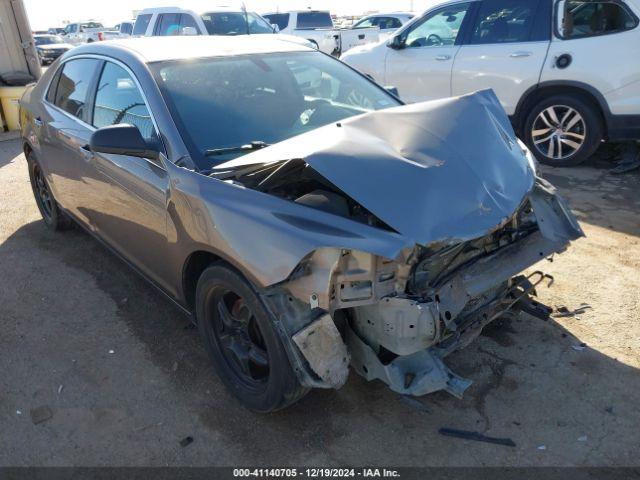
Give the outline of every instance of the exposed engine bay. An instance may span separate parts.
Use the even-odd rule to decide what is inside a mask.
[[[351,246],[366,233],[331,229],[315,222],[310,215],[294,224],[335,237],[334,244],[311,249],[285,279],[263,290],[263,298],[279,322],[281,335],[303,386],[338,388],[347,380],[349,364],[368,380],[379,379],[401,394],[422,395],[443,389],[460,398],[471,382],[453,373],[443,362],[444,357],[466,345],[479,335],[484,326],[503,315],[515,315],[541,284],[551,285],[553,279],[539,271],[525,277],[520,273],[547,257],[563,251],[570,242],[584,234],[553,186],[536,176],[532,156],[517,139],[492,93],[484,92],[466,97],[372,113],[313,131],[219,166],[210,175],[243,189],[248,189],[326,214],[370,227],[405,245],[391,255],[379,253],[382,240],[371,240],[370,250]],[[471,127],[475,128],[474,141],[469,141]],[[456,139],[466,139],[468,143],[456,144]],[[401,123],[401,130],[387,128]]]

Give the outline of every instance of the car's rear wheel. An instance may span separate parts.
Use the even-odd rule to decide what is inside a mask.
[[[548,165],[562,167],[578,165],[588,159],[597,149],[603,139],[603,122],[596,107],[590,102],[578,95],[556,95],[541,100],[532,108],[524,124],[525,141],[533,153],[540,162]]]
[[[246,407],[257,412],[270,412],[282,409],[303,397],[308,390],[300,385],[283,346],[271,315],[251,286],[238,272],[222,264],[214,264],[203,272],[198,282],[196,292],[196,316],[200,333],[210,357],[221,379],[234,396]]]
[[[29,171],[30,181],[35,199],[39,210],[47,227],[55,231],[65,230],[71,227],[72,223],[69,217],[62,211],[57,203],[44,174],[41,167],[31,152],[27,156]]]

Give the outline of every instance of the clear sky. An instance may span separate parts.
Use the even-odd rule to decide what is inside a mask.
[[[107,26],[111,26],[133,17],[133,12],[144,8],[162,6],[178,6],[199,11],[221,5],[240,6],[242,1],[232,0],[72,0],[23,0],[27,9],[33,31],[62,26],[64,21],[79,21],[91,19],[103,22]],[[361,14],[370,11],[403,11],[407,10],[424,11],[428,6],[438,3],[438,0],[244,0],[248,10],[262,13],[278,9],[282,10],[311,8],[318,9],[327,9],[336,14],[341,15]]]

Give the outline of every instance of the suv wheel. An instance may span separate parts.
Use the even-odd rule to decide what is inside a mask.
[[[527,116],[524,127],[525,141],[533,153],[540,162],[552,166],[562,167],[578,165],[588,159],[597,149],[603,139],[603,127],[601,118],[596,108],[588,101],[577,95],[557,95],[543,99],[537,103]]]
[[[39,210],[47,227],[55,231],[66,230],[72,226],[72,221],[59,207],[51,191],[41,168],[32,153],[27,153],[27,158],[29,170],[29,175],[33,193]]]
[[[221,379],[229,390],[243,405],[252,410],[265,413],[282,409],[303,397],[309,390],[300,385],[274,325],[274,320],[250,284],[236,271],[222,264],[214,264],[203,272],[198,282],[196,292],[196,315],[199,331],[211,359]]]

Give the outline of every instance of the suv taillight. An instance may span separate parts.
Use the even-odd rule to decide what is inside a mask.
[[[98,39],[99,41],[103,41],[104,40],[103,33],[104,32],[98,32]]]

